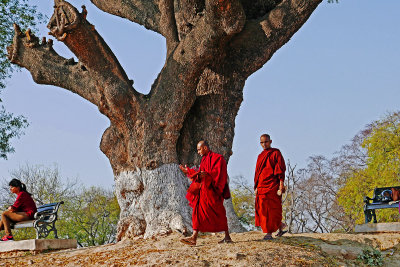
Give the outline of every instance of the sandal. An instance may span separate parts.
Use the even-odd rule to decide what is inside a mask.
[[[190,239],[180,239],[180,243],[181,242],[187,245],[194,246],[196,245],[196,242]]]
[[[274,236],[279,237],[280,237],[284,235],[284,234],[288,232],[287,230],[282,231],[284,230],[279,230],[279,232]]]
[[[273,240],[273,237],[271,235],[268,235],[264,236],[263,240]]]
[[[227,243],[232,243],[234,242],[230,239],[224,239],[226,238],[223,239],[217,243],[220,243],[218,244]]]

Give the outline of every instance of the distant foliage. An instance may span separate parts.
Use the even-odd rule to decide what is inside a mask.
[[[68,238],[74,238],[78,240],[78,244],[82,247],[100,245],[116,242],[116,233],[120,210],[116,197],[112,191],[96,187],[82,188],[78,193],[63,210],[63,217],[59,224],[59,227],[61,236]]]
[[[255,229],[254,222],[255,224],[255,196],[253,186],[246,181],[243,176],[233,177],[231,184],[231,195],[232,199],[233,207],[238,218],[241,223],[246,229],[251,230]]]
[[[22,29],[26,29],[30,27],[34,29],[37,24],[43,21],[44,16],[37,11],[35,6],[28,5],[29,0],[1,0],[0,3],[0,79],[0,92],[5,86],[5,81],[15,69],[16,64],[12,66],[10,62],[7,58],[7,52],[6,47],[11,44],[14,34],[13,23],[17,23]],[[23,134],[22,129],[28,126],[27,120],[22,116],[15,116],[11,113],[7,112],[2,104],[0,107],[0,158],[7,159],[7,155],[14,152],[14,148],[10,144],[11,139],[16,137],[19,138]],[[2,102],[1,97],[0,102]]]
[[[349,224],[349,220],[345,215],[342,208],[338,204],[336,199],[337,195],[338,181],[338,171],[335,160],[330,160],[322,156],[313,156],[308,159],[309,163],[306,168],[295,171],[295,167],[291,166],[290,162],[287,164],[288,170],[286,178],[286,184],[287,190],[283,204],[283,210],[285,221],[291,233],[308,232],[318,232],[322,233],[335,232],[346,232],[350,230]]]
[[[26,184],[28,192],[30,192],[38,206],[49,203],[64,201],[60,208],[58,221],[56,223],[59,238],[76,238],[80,247],[99,245],[115,242],[117,225],[120,211],[116,198],[111,189],[105,189],[98,187],[93,187],[87,188],[83,186],[75,180],[67,180],[61,179],[57,166],[51,167],[25,165],[12,172],[9,180],[2,181],[2,192],[0,195],[0,204],[3,211],[15,201],[15,194],[10,193],[8,183],[11,179],[15,178],[19,179]],[[35,238],[35,231],[31,229],[14,230],[14,235],[16,240]],[[52,232],[49,238],[53,238]]]
[[[363,132],[365,133],[361,147],[365,150],[366,156],[366,165],[349,173],[343,180],[343,184],[338,194],[338,199],[340,203],[344,208],[346,213],[356,218],[356,223],[363,223],[364,219],[363,210],[363,196],[367,195],[372,197],[374,187],[381,187],[396,186],[400,185],[400,112],[395,112],[389,114],[381,120],[376,121],[369,125]],[[377,211],[377,221],[392,222],[399,220],[399,215],[398,210],[389,209]]]
[[[33,30],[37,24],[43,21],[44,17],[41,13],[37,12],[36,7],[28,4],[29,0],[0,0],[0,14],[1,12],[0,21],[0,89],[5,87],[4,79],[8,78],[13,70],[13,68],[10,63],[7,59],[7,55],[6,46],[11,45],[14,34],[13,23],[17,23],[21,28],[27,30],[30,26]]]
[[[10,144],[11,139],[20,137],[21,134],[23,134],[22,129],[27,127],[28,123],[26,119],[22,116],[18,116],[14,117],[14,115],[6,111],[2,105],[0,108],[0,158],[7,159],[7,155],[14,152],[14,148]],[[1,98],[0,101],[1,103]]]

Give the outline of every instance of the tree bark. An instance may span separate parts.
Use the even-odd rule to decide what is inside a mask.
[[[10,61],[28,69],[37,83],[56,85],[78,94],[97,106],[100,112],[110,118],[110,125],[103,135],[100,148],[109,159],[115,175],[117,197],[121,208],[121,214],[118,229],[118,240],[139,235],[150,236],[177,231],[184,233],[191,232],[191,211],[185,198],[188,182],[178,168],[178,164],[198,165],[200,159],[195,151],[198,140],[207,139],[212,150],[223,155],[228,162],[232,153],[235,119],[243,98],[243,88],[247,77],[264,65],[272,56],[306,21],[322,0],[157,0],[106,0],[92,0],[93,4],[104,11],[127,19],[163,35],[166,40],[167,52],[165,64],[153,85],[148,95],[140,94],[133,88],[133,84],[106,43],[86,19],[87,12],[84,6],[81,12],[66,1],[55,0],[55,9],[48,25],[51,35],[63,43],[80,59],[77,63],[59,56],[52,48],[52,41],[41,41],[28,31],[24,35],[16,25],[13,43],[8,49]],[[244,231],[235,217],[231,201],[226,201],[230,231]]]

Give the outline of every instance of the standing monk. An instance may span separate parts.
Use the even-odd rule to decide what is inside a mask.
[[[225,232],[225,238],[218,243],[231,243],[232,241],[229,234],[226,213],[223,203],[224,199],[222,195],[229,194],[227,183],[227,165],[222,155],[212,152],[209,147],[206,141],[200,141],[197,145],[197,152],[202,157],[199,170],[191,169],[186,166],[180,165],[180,169],[193,181],[186,196],[189,201],[189,205],[193,208],[192,221],[193,233],[191,237],[181,239],[181,242],[190,245],[196,245],[196,241],[198,236],[198,232]]]
[[[276,236],[281,236],[288,231],[283,231],[287,224],[282,223],[282,204],[281,199],[282,195],[285,191],[284,183],[286,166],[285,165],[284,159],[279,149],[271,148],[272,141],[267,133],[260,136],[260,143],[263,149],[263,152],[259,154],[256,165],[254,183],[254,187],[256,196],[255,203],[255,225],[260,226],[265,234],[264,240],[268,240],[272,239],[272,233],[279,230]]]

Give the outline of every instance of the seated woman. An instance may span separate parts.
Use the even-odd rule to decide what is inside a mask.
[[[11,192],[17,195],[15,203],[2,213],[1,217],[0,226],[0,230],[5,230],[5,236],[0,241],[6,241],[13,240],[10,224],[12,223],[30,220],[32,220],[37,210],[36,205],[30,194],[26,190],[26,186],[20,180],[16,179],[12,179],[9,184]]]

